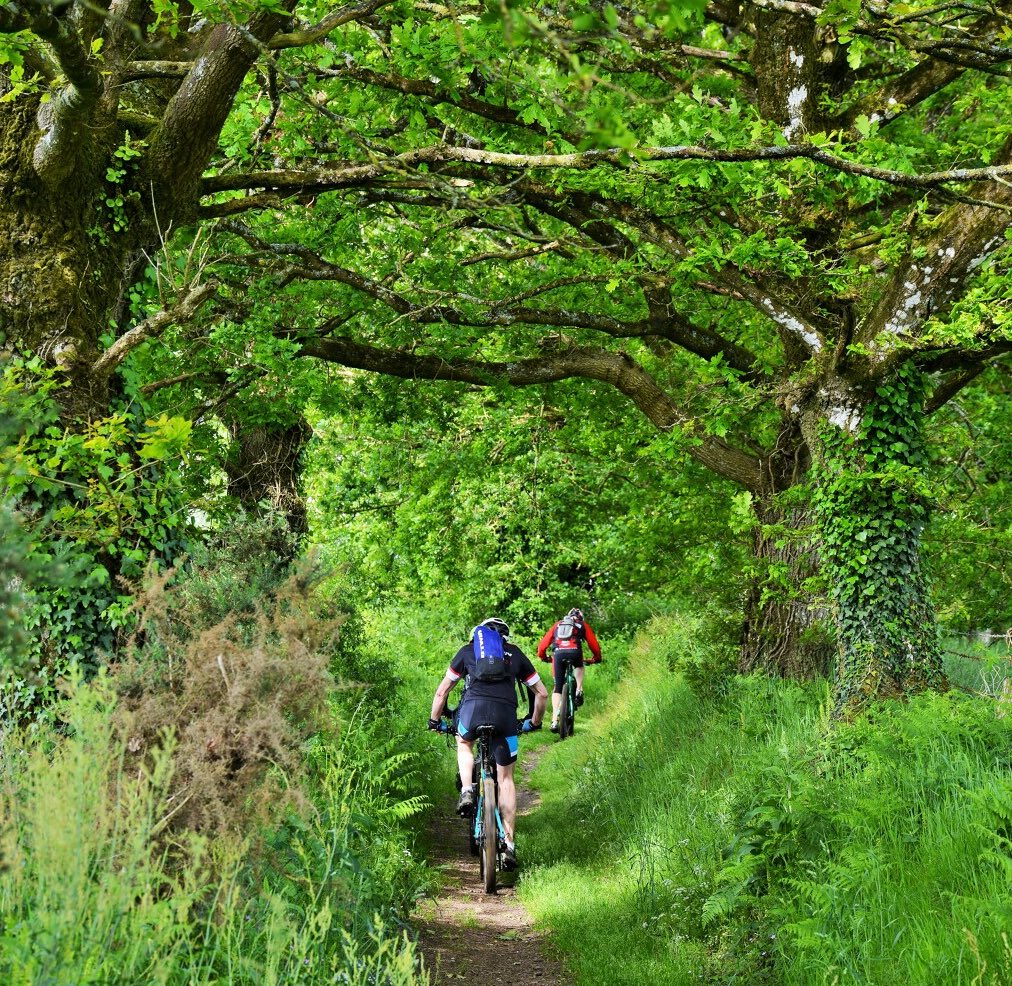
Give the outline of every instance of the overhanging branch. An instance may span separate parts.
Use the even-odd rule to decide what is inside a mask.
[[[370,163],[351,163],[326,169],[269,171],[223,175],[205,178],[201,185],[201,194],[257,188],[292,192],[333,190],[363,185],[420,167],[458,162],[525,171],[545,169],[586,171],[604,165],[631,171],[646,164],[685,161],[732,163],[757,163],[806,159],[836,171],[888,184],[925,190],[954,183],[991,182],[1012,177],[1012,164],[975,168],[961,168],[913,174],[863,164],[834,155],[818,146],[806,144],[744,148],[711,148],[693,145],[628,149],[611,148],[561,154],[522,154],[440,144],[418,149]]]
[[[480,386],[508,385],[517,387],[534,386],[574,378],[591,379],[606,383],[624,394],[661,431],[681,430],[692,438],[687,449],[688,454],[716,473],[751,490],[759,491],[762,483],[760,460],[705,432],[704,421],[687,414],[667,395],[648,372],[629,355],[597,348],[573,347],[541,357],[505,362],[452,359],[367,345],[348,337],[328,337],[304,342],[301,355],[345,366],[407,379],[454,381]]]
[[[180,325],[192,319],[202,304],[217,292],[218,284],[214,281],[209,281],[190,290],[186,296],[174,307],[160,312],[146,319],[131,329],[118,339],[96,360],[91,369],[94,376],[100,378],[108,377],[123,361],[129,353],[147,339],[156,337],[171,325]]]
[[[268,42],[268,48],[275,50],[307,46],[320,41],[339,26],[369,17],[381,8],[394,2],[394,0],[367,0],[367,2],[346,6],[332,12],[316,24],[299,31],[276,35]]]

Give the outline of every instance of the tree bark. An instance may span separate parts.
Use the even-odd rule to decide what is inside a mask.
[[[127,244],[97,242],[93,231],[99,223],[96,188],[83,169],[75,186],[52,190],[35,174],[31,150],[37,131],[33,101],[25,99],[0,104],[0,336],[0,348],[33,352],[49,365],[62,371],[68,386],[59,393],[68,418],[89,419],[107,403],[108,381],[87,372],[101,352],[100,334],[108,329],[109,314],[120,297],[127,254]]]
[[[819,560],[812,527],[813,521],[810,511],[799,508],[782,508],[772,501],[759,500],[753,506],[757,521],[751,544],[754,564],[758,567],[746,597],[738,667],[742,674],[758,672],[782,678],[805,680],[826,676],[832,670],[834,651],[830,638],[831,615],[824,600],[816,595],[809,582],[818,574]]]

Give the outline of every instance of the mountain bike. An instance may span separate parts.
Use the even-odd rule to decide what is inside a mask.
[[[497,869],[501,868],[505,849],[505,833],[498,805],[498,771],[492,752],[493,726],[485,725],[476,728],[477,747],[473,774],[476,794],[474,811],[470,824],[471,836],[478,850],[481,880],[486,894],[495,894]]]
[[[572,735],[575,728],[575,717],[577,705],[577,688],[573,661],[564,657],[561,658],[564,668],[564,678],[562,687],[558,734],[561,741]]]
[[[468,827],[468,842],[470,854],[479,856],[480,879],[487,894],[495,894],[497,882],[497,870],[502,869],[503,857],[506,848],[505,831],[498,805],[498,782],[497,769],[492,750],[495,727],[491,725],[483,725],[476,728],[476,744],[472,782],[476,788],[474,806],[466,820]],[[441,723],[439,732],[455,736],[456,732],[454,724]]]

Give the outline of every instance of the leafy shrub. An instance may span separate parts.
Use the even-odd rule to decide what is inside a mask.
[[[680,673],[691,688],[701,698],[716,699],[726,695],[736,668],[737,650],[727,630],[728,623],[710,615],[687,615],[683,613],[655,619],[646,628],[645,632],[650,636],[652,653],[666,662],[671,671]]]
[[[20,719],[39,714],[55,697],[58,680],[76,666],[91,674],[114,649],[130,601],[118,578],[139,578],[151,556],[165,561],[181,552],[188,529],[185,487],[185,455],[190,439],[190,422],[165,415],[150,419],[132,408],[115,410],[106,417],[65,426],[55,396],[60,383],[39,361],[6,360],[0,368],[0,401],[19,408],[18,440],[3,444],[0,463],[8,507],[14,508],[29,539],[21,541],[30,575],[23,583],[19,611],[26,633],[20,645],[29,665],[8,691],[10,711]]]
[[[15,515],[13,499],[7,493],[16,465],[0,457],[0,534],[0,611],[0,654],[4,660],[0,667],[0,673],[6,682],[11,676],[23,678],[27,670],[25,663],[28,652],[28,639],[24,629],[25,589],[38,571],[38,563],[33,564],[28,557],[31,549],[29,539]],[[0,413],[0,449],[11,445],[22,424],[20,408],[15,400],[16,394],[3,393],[4,408]],[[4,368],[4,357],[0,355],[0,369]]]
[[[271,597],[290,574],[288,560],[294,553],[296,537],[280,514],[267,512],[254,516],[237,507],[226,522],[217,522],[188,544],[186,557],[174,582],[172,607],[179,615],[177,633],[182,636],[218,624],[229,616],[254,613],[263,600]]]

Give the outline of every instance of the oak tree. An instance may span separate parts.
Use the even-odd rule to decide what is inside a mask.
[[[7,62],[0,77],[0,327],[8,342],[41,354],[68,376],[68,414],[101,408],[129,356],[149,373],[148,392],[183,393],[204,405],[215,389],[239,393],[262,408],[304,378],[318,394],[341,381],[305,367],[328,363],[400,376],[530,387],[574,377],[614,387],[681,451],[751,494],[760,523],[754,547],[799,583],[815,563],[806,542],[768,534],[814,520],[838,629],[838,706],[941,681],[941,671],[918,549],[928,498],[921,479],[923,419],[1009,351],[1006,234],[1010,221],[1009,6],[1005,3],[810,4],[793,0],[627,5],[592,2],[514,4],[365,2],[330,11],[314,4],[191,6],[132,0],[107,6],[20,0],[0,8]],[[744,664],[793,672],[814,610],[799,599],[770,604],[756,594]],[[154,265],[161,294],[131,304],[129,287]],[[155,264],[161,246],[193,263]]]

